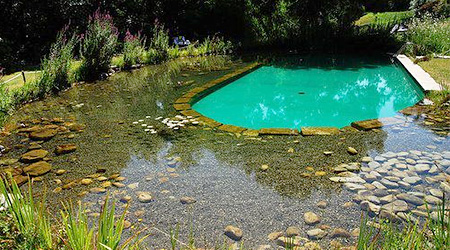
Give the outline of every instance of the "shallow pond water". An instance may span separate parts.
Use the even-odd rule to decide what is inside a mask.
[[[249,247],[268,244],[274,247],[275,243],[267,239],[268,234],[275,231],[282,231],[291,226],[299,227],[304,238],[306,231],[318,226],[344,229],[350,232],[359,226],[361,210],[357,203],[352,203],[355,193],[328,179],[336,174],[332,169],[342,163],[359,162],[363,156],[376,156],[388,151],[399,152],[413,150],[442,152],[450,149],[449,135],[438,135],[432,130],[433,126],[425,126],[422,117],[408,117],[398,114],[391,125],[379,130],[367,132],[351,131],[334,136],[302,137],[298,136],[276,137],[267,136],[256,138],[239,136],[190,125],[175,131],[166,128],[159,117],[172,118],[178,115],[172,107],[173,101],[189,89],[203,84],[246,64],[241,62],[226,64],[227,69],[219,71],[184,70],[169,77],[163,75],[168,69],[164,66],[153,66],[129,73],[118,73],[106,81],[77,86],[57,96],[23,106],[10,120],[10,124],[28,124],[32,119],[62,117],[87,126],[83,131],[71,137],[58,135],[49,141],[42,143],[43,148],[51,151],[59,144],[72,143],[77,145],[77,151],[69,154],[58,156],[51,154],[53,169],[64,169],[68,172],[58,176],[54,171],[42,177],[43,181],[34,183],[33,187],[41,194],[47,189],[49,207],[57,209],[63,200],[82,200],[95,217],[104,195],[85,192],[104,184],[92,177],[95,181],[88,186],[79,184],[81,179],[93,174],[108,177],[114,174],[120,174],[126,187],[118,188],[114,186],[107,189],[118,200],[128,196],[131,200],[127,219],[134,226],[126,231],[131,235],[138,228],[148,227],[147,232],[151,234],[144,243],[149,249],[170,247],[169,231],[179,225],[180,241],[187,244],[191,234],[195,237],[197,247],[211,247],[229,241],[223,234],[224,228],[230,224],[242,228],[244,244]],[[17,148],[8,153],[6,157],[17,158],[26,151],[29,141],[18,135],[9,138],[3,142]],[[306,225],[302,215],[312,210],[323,218],[315,227]],[[146,203],[140,202],[138,198],[139,192],[150,192],[153,201]],[[180,203],[181,197],[192,197],[196,202],[189,205]],[[55,191],[61,184],[76,183],[68,189]],[[316,207],[318,201],[327,201],[329,205],[324,209]],[[355,237],[338,239],[345,244],[354,243]],[[350,155],[347,151],[348,146],[358,150],[358,155]],[[146,130],[150,126],[161,132],[154,134]],[[321,242],[325,245],[332,239],[326,236]],[[178,82],[191,84],[174,88]],[[267,164],[268,170],[262,171],[260,167]],[[332,151],[332,155],[326,156],[324,151]],[[54,182],[60,178],[63,183]]]

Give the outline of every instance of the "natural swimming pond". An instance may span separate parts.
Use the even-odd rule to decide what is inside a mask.
[[[246,249],[276,249],[282,242],[271,240],[267,236],[283,232],[293,226],[300,230],[300,237],[309,238],[308,231],[320,228],[323,238],[315,240],[326,248],[333,239],[347,245],[355,243],[361,216],[362,201],[370,200],[372,208],[389,207],[387,200],[403,192],[419,197],[428,197],[428,201],[437,201],[430,196],[438,197],[445,173],[431,171],[433,162],[439,162],[450,174],[450,116],[398,115],[387,125],[378,130],[368,131],[346,131],[337,135],[323,136],[241,136],[198,124],[185,126],[178,130],[167,131],[164,119],[175,120],[179,112],[172,108],[174,100],[186,93],[247,65],[239,61],[224,62],[222,71],[210,71],[200,68],[190,68],[197,63],[194,58],[189,58],[179,73],[168,74],[170,64],[151,66],[132,72],[121,72],[104,81],[78,85],[58,95],[25,105],[9,120],[11,124],[26,130],[38,126],[58,126],[62,131],[51,139],[39,144],[49,155],[52,171],[33,179],[32,188],[37,195],[47,193],[47,208],[56,213],[63,201],[80,201],[86,206],[90,220],[97,221],[100,209],[107,194],[117,201],[117,215],[128,205],[127,221],[131,223],[127,229],[125,239],[141,230],[150,235],[143,244],[143,249],[168,249],[171,245],[170,232],[179,227],[179,241],[186,244],[194,237],[196,248],[213,249],[216,245],[233,243],[223,232],[227,225],[238,226],[243,232],[242,241]],[[24,134],[14,132],[1,143],[12,149],[0,159],[18,159],[32,147],[38,146]],[[78,148],[73,152],[57,156],[54,152],[56,146],[73,143]],[[303,218],[308,211],[320,215],[320,222],[310,226]],[[401,210],[397,214],[404,216],[405,204],[400,198],[415,201],[404,195],[394,199]],[[407,209],[419,217],[424,206],[408,203]],[[349,175],[345,184],[335,183],[329,179]],[[182,197],[190,197],[197,201],[191,204],[181,202]],[[335,172],[348,164],[354,172]],[[356,155],[349,154],[346,149],[351,146],[359,151]],[[338,235],[332,232],[339,228],[349,233]],[[143,193],[153,196],[150,202],[141,197]],[[147,130],[151,126],[159,132],[154,134]],[[19,161],[12,165],[19,167],[27,166]],[[355,171],[354,164],[360,164],[360,171]],[[212,56],[210,64],[218,65]],[[370,162],[362,162],[368,155]],[[404,179],[411,182],[410,186],[404,183]],[[269,166],[267,170],[260,169],[264,165]],[[328,205],[319,207],[318,202]],[[59,170],[67,171],[60,175]]]
[[[193,105],[193,109],[206,116],[225,124],[229,124],[253,129],[268,128],[298,128],[306,126],[325,126],[344,127],[355,121],[395,116],[399,110],[413,105],[423,98],[423,92],[401,65],[393,61],[388,57],[358,57],[340,56],[336,57],[311,56],[292,58],[261,67],[206,96]]]

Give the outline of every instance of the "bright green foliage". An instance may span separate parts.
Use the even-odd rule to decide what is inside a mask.
[[[442,20],[430,18],[426,18],[424,19],[416,19],[411,23],[408,31],[407,36],[408,41],[412,43],[411,50],[410,52],[415,55],[427,55],[433,53],[445,55],[445,54],[450,55],[450,19],[444,19]]]
[[[94,80],[98,78],[100,74],[108,71],[111,60],[116,50],[118,39],[118,33],[117,29],[114,25],[112,18],[108,13],[101,13],[98,9],[89,19],[89,22],[86,33],[82,35],[81,46],[81,53],[83,61],[80,69],[83,79],[88,80]]]
[[[160,23],[155,23],[155,25],[152,32],[152,39],[150,43],[150,47],[148,52],[147,53],[146,57],[147,59],[147,63],[152,64],[159,63],[164,61],[168,59],[169,41],[169,33],[167,29],[165,29],[164,25],[158,24]]]
[[[41,64],[42,70],[42,75],[41,79],[37,83],[37,87],[41,96],[51,91],[57,92],[69,87],[71,83],[68,78],[69,72],[73,58],[73,51],[77,41],[76,42],[75,36],[68,38],[66,32],[67,34],[67,26],[58,34],[56,42],[52,44],[49,55],[43,60]]]
[[[100,250],[102,249],[107,250],[125,249],[125,246],[120,246],[119,244],[121,240],[122,233],[124,228],[125,212],[116,220],[114,216],[115,212],[115,204],[109,202],[108,197],[104,203],[99,219],[98,230],[96,237],[97,249]]]
[[[143,63],[143,57],[145,53],[145,39],[141,38],[141,36],[139,32],[138,35],[133,35],[128,31],[127,31],[124,42],[123,55],[124,67],[126,68],[130,68],[131,66],[139,63]]]
[[[67,237],[63,241],[69,250],[77,250],[94,249],[93,236],[94,230],[89,227],[87,214],[83,210],[84,208],[80,205],[77,213],[74,209],[71,204],[70,206],[66,206],[64,210],[60,212],[63,222],[65,233]]]
[[[446,250],[450,244],[450,235],[449,231],[450,227],[450,213],[443,202],[438,208],[437,212],[428,211],[428,218],[424,224],[419,224],[419,222],[407,221],[406,224],[402,225],[397,224],[386,221],[381,221],[377,229],[373,226],[375,223],[367,220],[367,218],[363,218],[361,222],[360,231],[357,247],[358,250],[388,250],[392,249],[401,250],[420,250],[424,249],[437,250]],[[444,201],[446,201],[444,196]]]
[[[18,230],[23,236],[27,245],[30,249],[38,247],[45,249],[53,249],[54,246],[52,232],[48,215],[44,207],[44,201],[35,204],[31,190],[31,185],[29,183],[28,194],[23,194],[11,176],[8,179],[0,178],[0,192],[5,198],[8,209],[14,220]]]
[[[378,25],[395,24],[402,23],[406,21],[414,16],[414,12],[412,11],[403,11],[401,12],[392,12],[372,13],[368,13],[356,21],[355,24],[359,26],[368,25]]]

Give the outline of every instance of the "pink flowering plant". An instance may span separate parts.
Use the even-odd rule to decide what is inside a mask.
[[[125,68],[129,68],[133,65],[143,63],[143,57],[145,53],[145,38],[141,37],[140,31],[139,33],[138,31],[137,35],[133,35],[128,29],[127,31],[124,40],[123,56],[124,58],[124,66]]]
[[[103,13],[98,9],[93,15],[89,17],[89,23],[86,32],[80,36],[81,42],[81,49],[80,53],[82,57],[81,75],[86,80],[94,80],[98,78],[100,74],[108,71],[110,63],[116,49],[118,41],[118,30],[114,25],[112,17],[109,13]]]

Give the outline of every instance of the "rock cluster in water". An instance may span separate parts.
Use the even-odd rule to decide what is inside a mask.
[[[373,158],[369,157],[364,157],[361,164],[357,163],[341,164],[334,169],[338,176],[330,178],[331,181],[343,183],[343,187],[355,193],[353,197],[353,201],[359,204],[362,210],[368,211],[369,215],[376,216],[394,221],[409,220],[416,221],[421,217],[428,217],[427,208],[431,209],[431,217],[437,217],[436,207],[443,203],[443,199],[444,193],[450,194],[450,151],[439,152],[428,152],[412,150],[407,152],[387,152]]]

